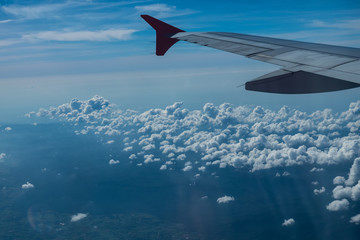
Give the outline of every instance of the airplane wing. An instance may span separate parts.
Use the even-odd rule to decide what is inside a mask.
[[[253,80],[245,83],[245,89],[254,91],[289,94],[312,93],[327,92],[354,88],[360,86],[360,48],[354,48],[296,41],[242,34],[221,32],[186,32],[161,21],[148,15],[142,15],[140,16],[156,30],[156,55],[163,56],[171,46],[180,40],[189,42],[225,51],[261,61],[281,66],[282,68]]]

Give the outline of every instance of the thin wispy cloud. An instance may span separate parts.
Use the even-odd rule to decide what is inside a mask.
[[[195,13],[195,11],[187,9],[182,10],[177,8],[178,7],[166,4],[150,4],[148,5],[143,5],[135,6],[135,8],[139,13],[144,14],[150,14],[158,18],[165,18],[170,17],[187,15]]]
[[[65,7],[65,4],[47,4],[45,5],[28,6],[12,5],[8,6],[4,6],[1,8],[5,13],[13,15],[19,18],[34,19],[44,17],[45,15],[49,15]]]
[[[15,20],[9,19],[5,20],[0,20],[0,24],[3,24],[8,23],[13,21]]]
[[[168,12],[176,10],[176,7],[174,6],[170,6],[166,4],[150,4],[152,5],[135,6],[135,10],[136,9],[140,11],[147,12]]]
[[[36,40],[59,41],[64,41],[62,42],[71,41],[107,41],[122,40],[126,40],[130,39],[132,35],[137,30],[131,29],[114,29],[110,30],[90,31],[75,31],[71,32],[53,31],[47,31],[36,33],[24,35],[22,38],[26,40],[30,40],[32,41]]]
[[[17,44],[23,42],[22,40],[16,39],[3,39],[5,40],[0,40],[0,47],[5,47]]]
[[[360,19],[352,19],[348,20],[342,20],[334,22],[329,22],[318,20],[314,20],[308,25],[312,27],[327,28],[334,28],[347,29],[360,30]]]

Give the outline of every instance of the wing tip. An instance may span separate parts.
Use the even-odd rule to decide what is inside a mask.
[[[143,15],[139,15],[156,31],[156,55],[159,56],[164,56],[165,54],[171,46],[173,46],[178,40],[170,37],[173,35],[180,32],[184,32],[184,31],[162,21],[150,16],[151,15],[141,14]]]

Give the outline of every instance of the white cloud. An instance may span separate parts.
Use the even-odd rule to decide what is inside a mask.
[[[3,159],[6,157],[6,154],[4,153],[0,153],[0,162],[4,160]]]
[[[34,185],[29,182],[26,182],[26,183],[22,185],[22,189],[29,189],[34,188]]]
[[[333,184],[337,185],[333,190],[333,198],[336,199],[341,199],[346,200],[349,205],[348,199],[349,200],[356,201],[360,201],[360,177],[359,170],[360,158],[356,158],[353,163],[349,171],[348,177],[347,181],[344,176],[338,176],[333,179]],[[345,201],[341,202],[344,206],[345,202]],[[340,203],[335,201],[333,201],[338,204]]]
[[[181,154],[175,159],[182,161],[184,161],[186,159],[186,155],[185,154]]]
[[[192,166],[188,165],[186,166],[182,169],[184,172],[190,171],[192,168]]]
[[[4,47],[13,45],[23,42],[17,39],[6,39],[4,40],[0,40],[0,47]]]
[[[112,144],[116,141],[112,140],[109,140],[105,143],[110,144]]]
[[[166,4],[151,4],[149,5],[135,6],[135,10],[136,8],[137,10],[145,13],[148,12],[169,12],[174,10],[177,8],[174,6],[170,6]]]
[[[71,122],[79,126],[78,134],[84,134],[93,133],[111,136],[125,134],[126,138],[118,146],[126,151],[132,149],[142,149],[135,155],[130,155],[131,160],[143,155],[145,164],[157,161],[166,161],[184,160],[187,156],[191,156],[191,162],[200,161],[199,171],[204,166],[247,168],[251,171],[280,167],[286,167],[306,164],[312,166],[314,171],[321,171],[323,166],[351,161],[360,155],[360,136],[356,132],[352,123],[360,121],[360,102],[351,103],[348,110],[342,113],[333,113],[328,109],[311,113],[307,113],[283,107],[277,112],[260,107],[250,108],[242,106],[235,107],[227,103],[216,106],[210,103],[205,104],[202,110],[191,110],[183,109],[182,103],[175,103],[162,109],[155,108],[141,113],[130,110],[125,111],[113,110],[110,102],[99,96],[83,101],[74,99],[69,103],[47,109],[41,109],[31,116],[55,118]],[[353,182],[356,178],[352,169],[349,179]],[[337,178],[336,183],[340,183],[341,178]],[[154,157],[159,152],[160,156]],[[288,175],[286,170],[283,175]]]
[[[43,4],[45,5],[28,6],[12,5],[8,6],[4,6],[3,5],[2,10],[7,13],[15,16],[20,18],[24,18],[31,19],[40,18],[46,16],[50,16],[55,12],[61,9],[66,5],[62,4]]]
[[[109,161],[109,165],[115,165],[121,163],[119,162],[121,161],[112,159]]]
[[[158,18],[164,18],[184,15],[193,14],[195,11],[187,9],[182,10],[178,9],[174,6],[166,4],[161,4],[157,3],[159,4],[155,4],[143,5],[135,6],[135,8],[139,13],[144,14],[150,14]]]
[[[349,201],[347,199],[343,199],[341,200],[335,200],[325,207],[328,209],[326,210],[333,211],[347,210],[349,206]]]
[[[350,198],[351,198],[352,192],[352,188],[350,187],[344,187],[340,185],[338,186],[336,186],[333,190],[333,196],[335,199]]]
[[[133,29],[109,29],[111,30],[87,31],[76,31],[70,32],[52,31],[48,31],[24,35],[21,37],[25,40],[36,41],[34,40],[57,41],[61,41],[65,42],[72,41],[106,41],[125,40],[129,40],[133,34],[137,31]]]
[[[353,163],[352,168],[351,166],[348,178],[345,182],[345,184],[349,186],[353,185],[359,181],[360,179],[360,158],[356,158]]]
[[[124,152],[132,151],[134,149],[132,148],[134,147],[130,146],[123,149]]]
[[[0,23],[1,24],[8,23],[13,21],[15,20],[9,19],[5,20],[1,20]]]
[[[3,130],[7,131],[11,131],[13,129],[11,127],[7,127]]]
[[[235,199],[234,197],[225,195],[226,196],[221,197],[217,199],[217,203],[220,204],[228,203],[235,200]]]
[[[287,171],[283,172],[282,176],[288,176],[292,175],[288,172]]]
[[[358,225],[359,223],[360,225],[360,214],[358,214],[352,217],[351,218],[349,222],[352,223],[354,223]]]
[[[28,115],[67,121],[76,125],[76,133],[103,135],[105,140],[112,136],[124,136],[123,140],[119,142],[118,147],[123,150],[124,154],[128,154],[132,163],[141,166],[158,162],[160,170],[169,169],[171,164],[180,164],[179,160],[187,160],[182,171],[190,171],[193,167],[198,171],[203,171],[207,168],[215,168],[230,167],[247,169],[252,172],[272,168],[284,169],[283,174],[277,172],[276,176],[285,176],[290,174],[283,168],[291,166],[307,165],[312,173],[322,171],[328,165],[353,163],[349,171],[348,177],[338,176],[333,179],[335,186],[332,192],[334,200],[325,207],[331,211],[337,211],[349,208],[350,202],[360,200],[359,164],[360,148],[360,136],[358,132],[360,128],[360,101],[351,103],[348,109],[341,113],[334,113],[328,109],[307,113],[284,106],[278,111],[269,110],[259,106],[253,108],[242,106],[235,106],[225,103],[218,106],[207,102],[201,110],[192,110],[184,109],[182,103],[178,102],[164,108],[153,108],[141,113],[131,110],[122,111],[114,109],[111,103],[99,95],[87,100],[74,99],[67,103],[47,109],[43,109]],[[313,190],[315,195],[322,194],[326,191],[325,186]],[[233,197],[224,196],[218,199],[218,203],[228,200],[234,200]],[[318,185],[320,182],[314,181],[311,185]],[[143,164],[139,162],[134,159],[143,159]],[[130,155],[129,149],[137,153]]]
[[[333,179],[333,184],[335,185],[344,184],[345,182],[345,178],[341,176],[338,176]]]
[[[290,226],[295,224],[295,220],[292,218],[288,219],[284,219],[284,223],[283,221],[282,226],[287,226],[285,227]]]
[[[312,27],[331,28],[335,28],[343,30],[344,29],[360,30],[360,19],[349,19],[345,20],[339,20],[335,22],[328,22],[317,20],[313,20],[309,25]]]
[[[310,172],[319,172],[324,171],[324,168],[317,168],[315,167],[311,169]]]
[[[88,216],[87,212],[86,214],[82,213],[79,213],[71,216],[71,220],[69,221],[74,222],[76,222],[83,219],[87,217]]]
[[[326,191],[325,187],[321,187],[320,189],[314,189],[313,191],[315,195],[318,195],[324,193]]]
[[[202,166],[197,169],[200,170],[198,171],[205,172],[206,168],[205,166]]]

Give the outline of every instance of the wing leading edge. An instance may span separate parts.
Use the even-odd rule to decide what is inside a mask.
[[[354,88],[360,86],[360,49],[356,48],[345,47],[280,39],[233,33],[213,32],[186,32],[152,17],[147,15],[140,16],[156,30],[156,55],[163,56],[171,46],[180,40],[189,42],[221,50],[240,55],[253,59],[277,65],[283,67],[280,70],[267,74],[245,84],[245,89],[255,91],[275,93],[294,94],[327,92]]]

